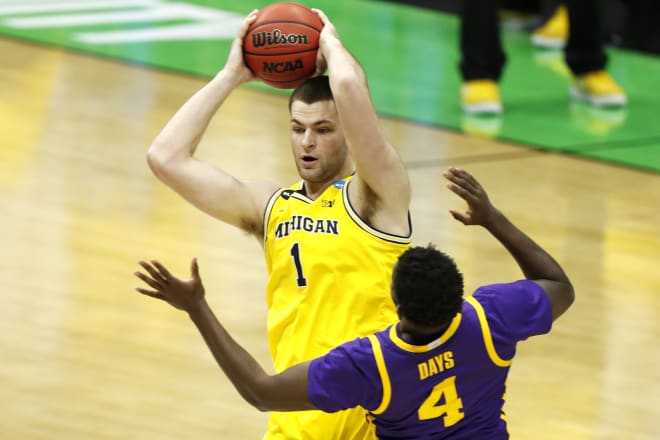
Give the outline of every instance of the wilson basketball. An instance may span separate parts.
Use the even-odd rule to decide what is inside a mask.
[[[293,88],[311,76],[315,71],[320,32],[323,24],[318,16],[308,7],[293,2],[278,2],[270,5],[258,11],[256,20],[252,23],[247,32],[243,44],[243,51],[245,63],[255,75],[268,85],[282,89]]]

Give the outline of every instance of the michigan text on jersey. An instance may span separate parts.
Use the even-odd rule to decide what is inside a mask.
[[[312,233],[321,233],[339,235],[338,230],[338,220],[322,219],[315,219],[311,217],[298,215],[293,215],[290,220],[285,221],[278,223],[275,233],[275,238],[280,238],[288,236],[291,233],[295,231],[302,231]]]

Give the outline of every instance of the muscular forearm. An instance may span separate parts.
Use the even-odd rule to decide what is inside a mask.
[[[189,316],[198,329],[217,362],[243,398],[252,405],[261,409],[262,393],[258,385],[268,379],[268,375],[253,357],[232,338],[217,319],[205,299],[195,310],[189,311]]]
[[[368,191],[362,198],[373,200],[379,200],[383,202],[378,209],[382,212],[389,211],[388,217],[393,213],[395,226],[390,225],[392,218],[379,225],[390,232],[404,235],[408,234],[407,214],[410,198],[410,184],[404,164],[395,148],[388,142],[381,129],[377,114],[370,97],[365,72],[360,64],[338,39],[328,37],[324,42],[324,51],[327,61],[329,78],[336,106],[358,176],[358,184],[364,183]]]
[[[512,255],[525,275],[527,279],[543,279],[560,282],[570,282],[559,264],[555,261],[553,257],[549,254],[528,236],[512,223],[499,211],[495,211],[490,221],[484,226],[493,236],[499,240],[502,244]]]
[[[331,83],[335,85],[341,84],[341,80],[348,79],[358,80],[359,84],[366,84],[366,77],[363,69],[358,61],[343,45],[339,39],[335,38],[328,38],[323,41],[322,49],[326,58],[328,73]],[[333,93],[335,91],[333,86]]]
[[[553,257],[549,254],[499,212],[495,210],[490,220],[484,225],[506,248],[514,258],[523,272],[526,278],[534,281],[543,288],[551,303],[553,320],[562,315],[574,301],[575,296],[572,284],[563,270]]]

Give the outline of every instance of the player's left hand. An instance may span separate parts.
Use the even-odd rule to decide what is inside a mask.
[[[478,225],[485,226],[491,222],[497,212],[496,208],[492,205],[486,192],[480,183],[468,172],[462,169],[455,167],[450,167],[442,174],[449,182],[446,186],[465,201],[468,209],[462,212],[457,210],[450,210],[451,215],[457,220],[466,225]]]
[[[324,12],[319,9],[313,8],[311,10],[317,14],[324,25],[319,35],[319,48],[318,52],[324,61],[328,56],[327,50],[328,52],[331,46],[335,43],[341,44],[338,33],[335,26],[329,19]],[[318,69],[318,63],[319,57],[317,54],[317,71]]]
[[[328,32],[332,33],[333,32],[336,34],[334,27],[325,14],[319,9],[315,8],[311,8],[312,11],[317,14],[324,25],[319,36],[319,48],[317,52],[315,74],[314,72],[313,76],[317,76],[322,75],[326,72],[327,68],[327,63],[323,48],[322,47],[322,40]]]

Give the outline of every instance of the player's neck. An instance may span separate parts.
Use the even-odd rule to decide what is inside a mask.
[[[314,182],[303,180],[303,185],[301,191],[304,195],[313,200],[316,200],[328,187],[336,182],[345,178],[353,174],[349,171],[348,173],[339,175],[334,178],[322,183]]]
[[[449,323],[437,328],[422,328],[415,325],[404,319],[402,319],[399,324],[400,336],[404,341],[412,345],[427,345],[432,342],[441,337],[443,333],[447,330]]]
[[[307,181],[304,181],[301,191],[304,195],[313,200],[315,200],[334,182],[326,182],[322,184],[315,183],[311,183]]]

